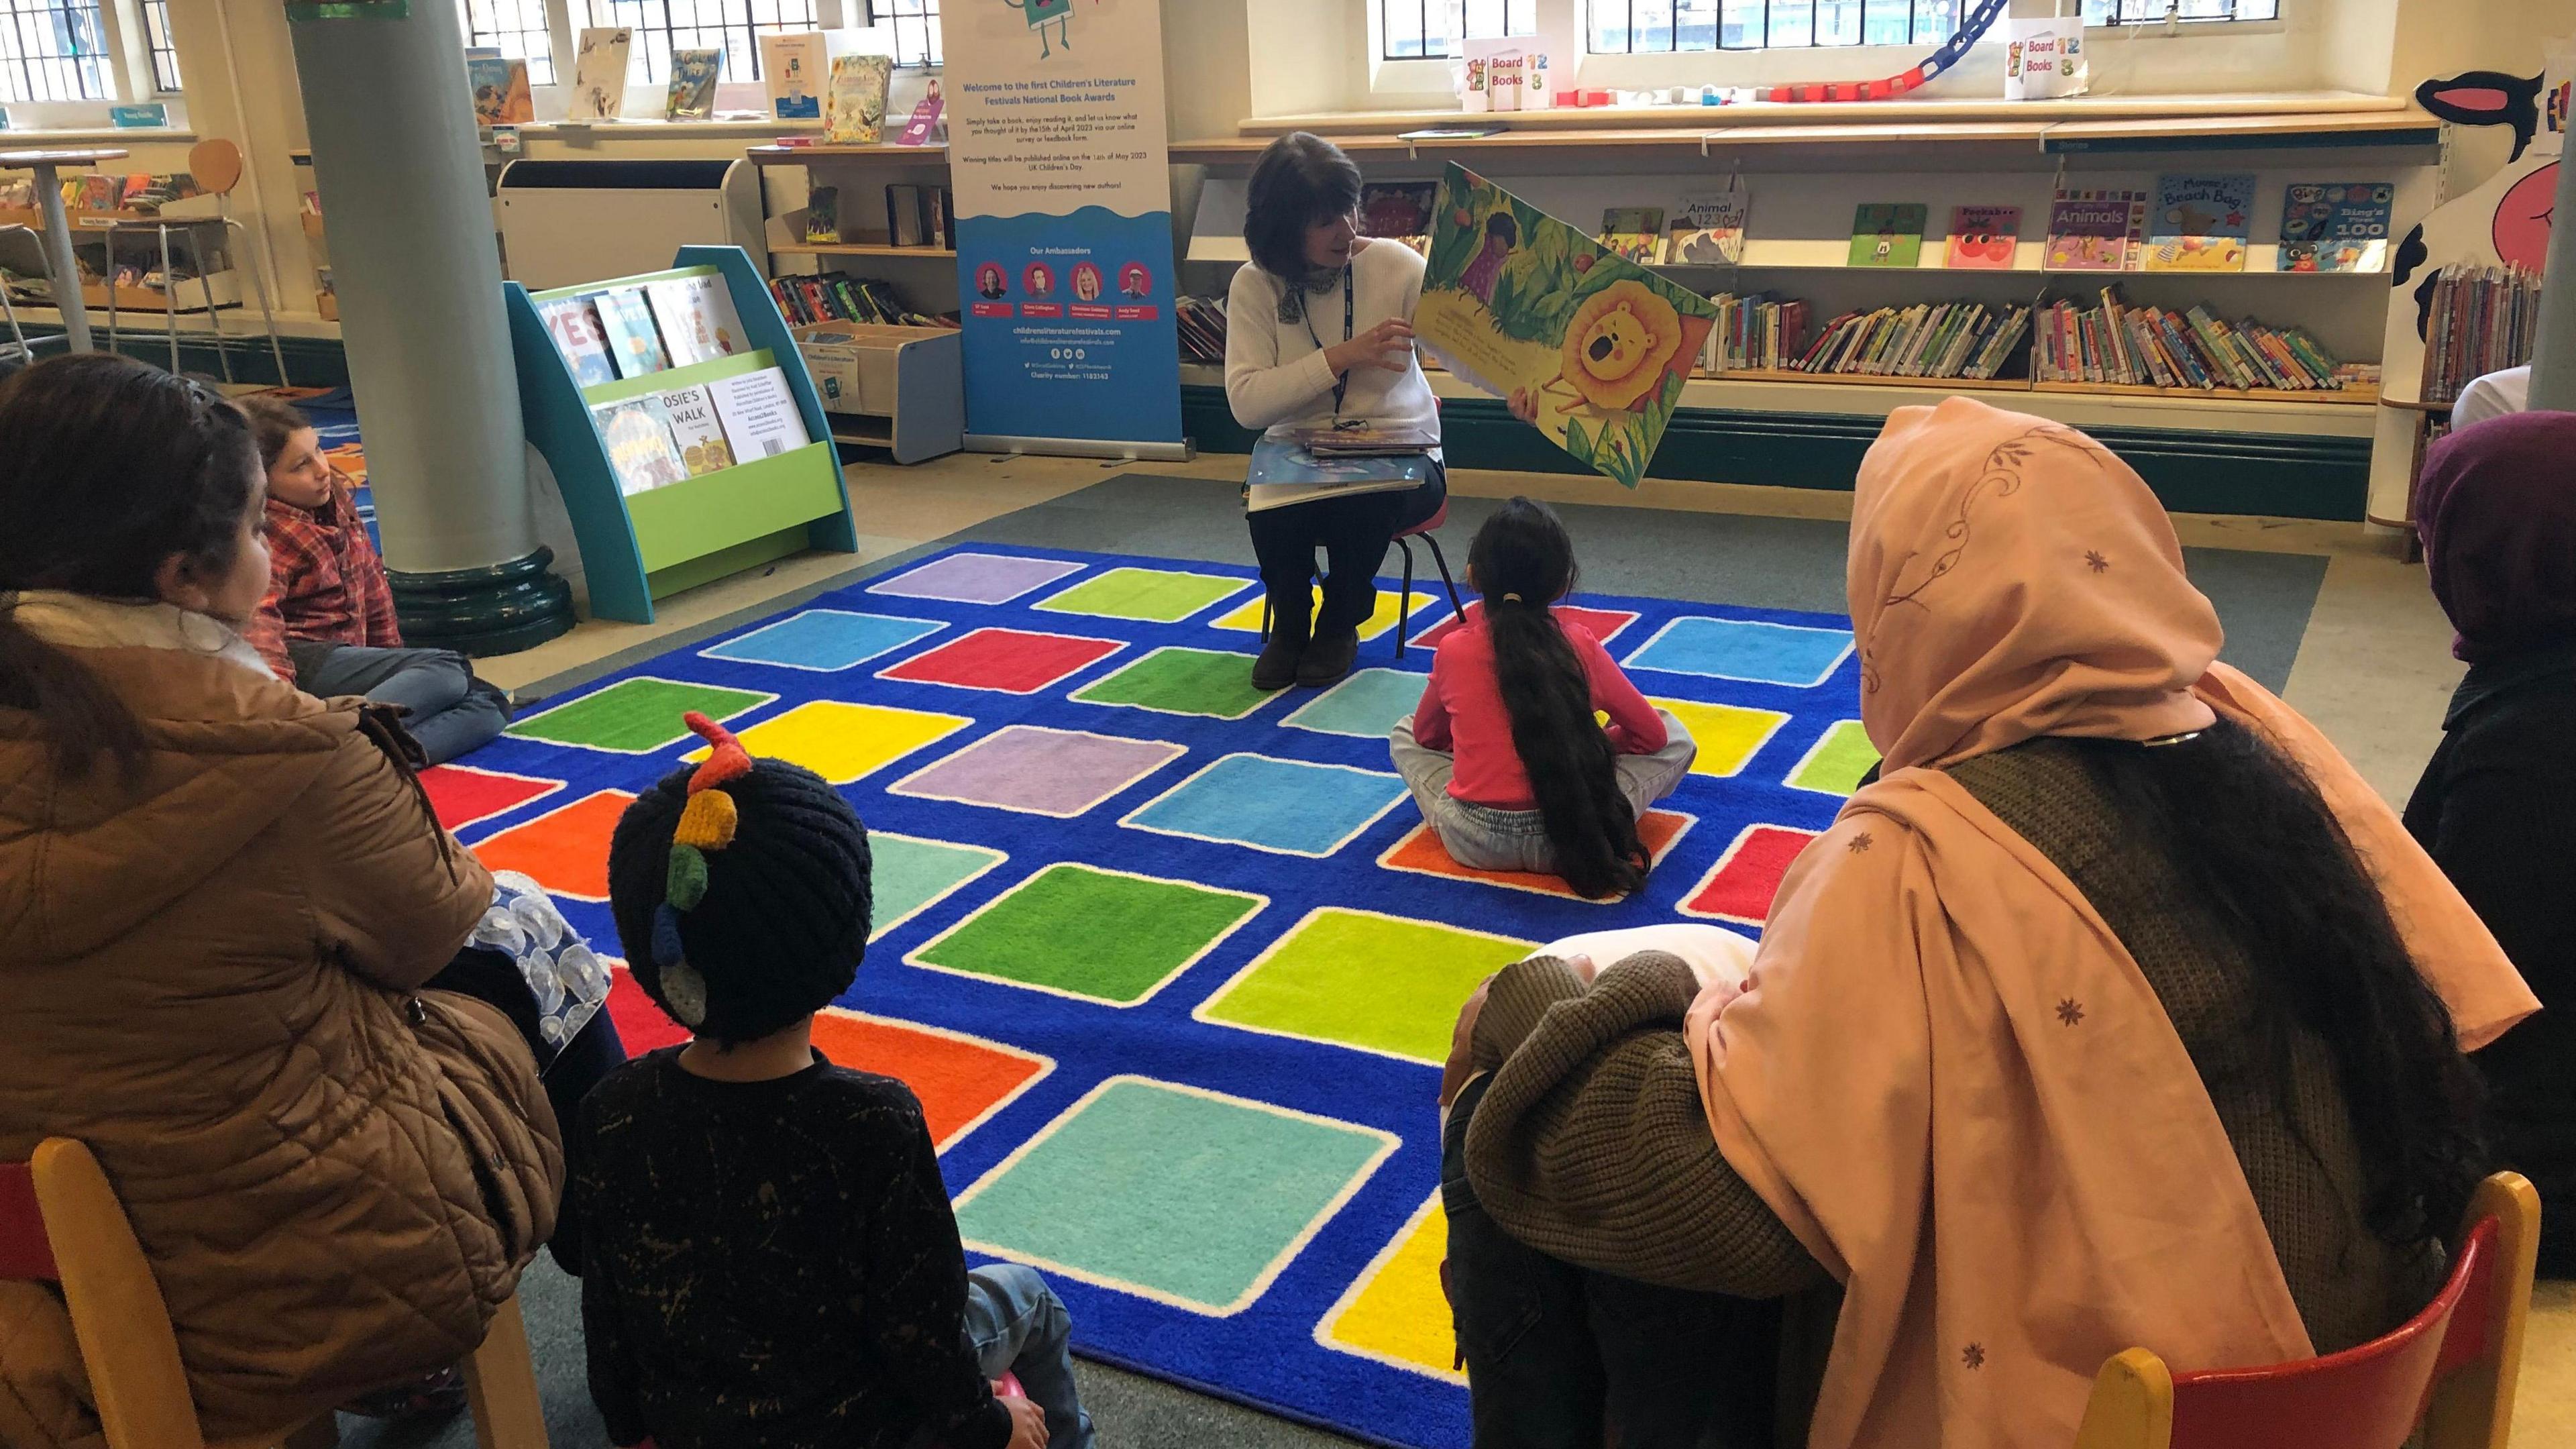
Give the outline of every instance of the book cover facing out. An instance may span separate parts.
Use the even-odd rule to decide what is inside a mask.
[[[2119,271],[2131,269],[2143,239],[2149,198],[2144,191],[2116,189],[2060,189],[2052,201],[2044,263],[2050,270]]]
[[[1953,269],[2009,270],[2015,265],[2022,212],[2020,207],[1969,205],[1952,209],[1944,266]]]
[[[881,144],[893,61],[889,55],[845,55],[832,58],[825,108],[826,142],[837,145],[872,145]]]
[[[1600,243],[1608,251],[1629,261],[1641,264],[1652,264],[1660,261],[1664,215],[1661,207],[1615,207],[1605,210]]]
[[[2393,210],[2394,184],[2386,182],[2347,182],[2343,183],[2291,183],[2286,189],[2277,270],[2292,272],[2385,271]]]
[[[1929,208],[1919,203],[1888,204],[1874,203],[1860,205],[1856,210],[1847,264],[1854,267],[1918,267]]]
[[[1437,189],[1436,183],[1428,182],[1366,183],[1361,191],[1359,231],[1364,236],[1402,240],[1427,237],[1431,230],[1431,216]]]
[[[1749,207],[1749,191],[1737,188],[1721,192],[1686,198],[1671,224],[1664,261],[1679,265],[1733,265],[1742,262]]]
[[[713,115],[716,88],[723,69],[723,47],[708,48],[676,48],[671,53],[671,72],[666,102],[666,119],[707,119]]]
[[[1578,462],[1634,488],[1647,470],[1717,315],[1711,300],[1613,254],[1578,228],[1549,216],[1454,163],[1446,171],[1433,215],[1434,232],[1415,327],[1424,346],[1469,383],[1514,402],[1539,430]]]
[[[2245,265],[2256,179],[2252,173],[2159,176],[2145,255],[2146,271],[2242,271]]]

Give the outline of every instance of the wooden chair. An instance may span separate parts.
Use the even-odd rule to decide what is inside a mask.
[[[2108,1360],[2098,1375],[2076,1441],[2077,1449],[2399,1449],[2422,1427],[2424,1449],[2503,1449],[2507,1445],[2533,1281],[2540,1207],[2531,1183],[2507,1171],[2487,1178],[2474,1195],[2448,1280],[2430,1305],[2388,1335],[2345,1351],[2305,1361],[2256,1368],[2174,1373],[2151,1351],[2135,1347]]]
[[[110,349],[114,351],[120,328],[119,288],[115,285],[117,241],[128,236],[157,241],[166,338],[172,373],[181,372],[181,335],[178,323],[180,282],[173,268],[172,238],[180,239],[196,273],[206,317],[204,344],[214,349],[226,383],[235,382],[232,360],[235,344],[250,342],[225,335],[209,269],[209,258],[227,258],[249,281],[258,300],[279,386],[291,384],[273,311],[247,226],[229,214],[229,198],[244,174],[244,160],[238,146],[226,139],[208,138],[190,149],[190,174],[202,193],[216,197],[216,217],[118,221],[105,228],[107,317]]]
[[[77,1141],[57,1137],[41,1143],[27,1163],[0,1163],[0,1280],[47,1281],[61,1285],[109,1449],[318,1449],[339,1443],[335,1419],[329,1412],[308,1423],[210,1445],[202,1434],[163,1296],[113,1189],[88,1147]],[[514,1295],[495,1317],[485,1341],[462,1366],[480,1449],[546,1449],[548,1439],[520,1308]]]

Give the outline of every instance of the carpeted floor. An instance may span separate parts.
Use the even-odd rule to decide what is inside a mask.
[[[802,694],[753,680],[760,692],[792,695],[777,705],[753,705],[738,724],[774,719],[798,699],[830,697],[971,719],[974,725],[878,771],[852,791],[873,823],[927,841],[976,845],[975,831],[938,831],[946,821],[1006,819],[1009,830],[979,837],[1011,859],[958,885],[955,899],[923,905],[924,914],[881,945],[856,993],[860,1008],[957,1030],[987,1024],[971,1009],[978,998],[1045,1002],[1035,1014],[1081,1010],[1047,1002],[1050,993],[965,979],[950,969],[897,968],[902,978],[918,978],[917,993],[871,991],[889,975],[875,964],[891,951],[916,954],[937,934],[1035,874],[1038,861],[1088,856],[1099,864],[1274,897],[1230,928],[1242,940],[1221,939],[1169,981],[1173,1025],[1238,1038],[1224,1054],[1270,1062],[1268,1073],[1236,1063],[1221,1070],[1247,1105],[1288,1097],[1293,1110],[1396,1139],[1347,1191],[1309,1184],[1317,1199],[1338,1203],[1321,1220],[1289,1225],[1297,1242],[1284,1269],[1236,1250],[1244,1265],[1276,1274],[1227,1316],[1210,1318],[1208,1301],[1189,1309],[1094,1283],[1066,1282],[1088,1349],[1397,1443],[1463,1443],[1459,1393],[1434,1364],[1392,1369],[1385,1362],[1429,1358],[1433,1344],[1417,1325],[1380,1342],[1369,1335],[1370,1276],[1393,1278],[1438,1257],[1414,1232],[1437,1219],[1414,1216],[1428,1195],[1428,1108],[1411,1101],[1430,1073],[1404,1044],[1317,1045],[1334,1029],[1293,998],[1254,999],[1253,1022],[1208,1021],[1206,998],[1229,995],[1231,980],[1261,948],[1322,905],[1362,906],[1431,921],[1473,919],[1480,928],[1539,940],[1562,920],[1601,924],[1600,908],[1521,895],[1489,885],[1436,881],[1378,867],[1376,856],[1413,824],[1411,803],[1400,800],[1357,827],[1358,839],[1326,851],[1328,867],[1201,839],[1212,829],[1240,831],[1239,825],[1209,826],[1210,813],[1167,805],[1178,817],[1161,821],[1174,835],[1110,824],[1226,754],[1258,754],[1310,763],[1384,770],[1383,746],[1361,733],[1341,737],[1278,727],[1278,720],[1313,697],[1255,706],[1246,722],[1212,721],[1064,699],[1122,671],[1157,646],[1249,649],[1249,634],[1213,638],[1206,621],[1226,614],[1249,593],[1203,603],[1175,625],[1077,615],[1027,615],[1025,606],[1097,579],[1109,566],[1084,560],[1084,569],[1004,607],[1019,614],[1011,627],[1110,639],[1131,646],[1040,687],[1039,700],[930,682],[899,683],[872,676],[954,643],[973,627],[1004,623],[992,607],[858,593],[828,606],[946,623],[943,631],[895,646],[842,675],[809,673],[815,665],[836,662],[808,652],[797,664],[808,672]],[[1650,602],[1729,606],[1718,612],[1740,619],[1746,609],[1841,612],[1842,524],[1578,505],[1563,510],[1586,565],[1586,593],[1647,596],[1630,603],[1649,615],[1612,644],[1614,656],[1638,652],[1671,617],[1709,612]],[[1143,555],[1133,566],[1160,570],[1154,559],[1226,564],[1238,583],[1247,573],[1240,515],[1231,484],[1132,473],[986,524],[956,539],[882,563],[868,573],[877,582],[905,573],[934,550],[964,542],[1002,546],[981,551],[1030,557],[1069,549]],[[1772,823],[1811,828],[1831,816],[1834,794],[1791,791],[1778,782],[1804,764],[1835,718],[1848,715],[1850,661],[1841,659],[1828,687],[1792,691],[1800,705],[1775,739],[1754,741],[1743,780],[1692,779],[1676,804],[1706,816],[1688,831],[1638,910],[1661,919],[1691,897],[1716,916],[1745,916],[1727,903],[1768,893],[1743,879],[1722,883],[1717,859],[1742,838],[1745,861],[1769,859],[1795,844],[1795,836],[1753,837],[1745,829],[1760,815]],[[975,751],[995,728],[1041,723],[1043,727],[1169,740],[1188,749],[1187,761],[1154,767],[1074,822],[887,795],[882,788],[924,764]],[[1004,1149],[1052,1127],[1055,1140],[1079,1136],[1078,1105],[1109,1106],[1138,1084],[1108,1082],[1120,1073],[1199,1082],[1212,1081],[1207,1051],[1125,1037],[1102,1052],[1058,1052],[1059,1064],[1024,1080],[1014,1078],[1008,1051],[955,1106],[957,1131],[945,1162],[953,1188],[965,1193],[1008,1155]],[[2230,631],[2229,657],[2276,688],[2286,679],[2326,564],[2322,557],[2195,549],[2189,561],[2195,578],[2217,602]],[[1086,1364],[1084,1381],[1113,1444],[1312,1443],[1320,1437],[1268,1416],[1249,1414],[1181,1390]],[[639,757],[513,741],[475,764],[568,781],[571,787],[493,817],[466,835],[479,839],[540,817],[580,817],[578,810],[555,811],[615,773],[632,790],[676,759],[676,747]],[[577,1289],[548,1268],[528,1280],[528,1309],[558,1444],[600,1443],[599,1430],[581,1387]],[[1742,706],[1781,702],[1780,686],[1730,683],[1659,671],[1640,674],[1650,693]],[[631,672],[740,686],[740,671],[776,676],[786,664],[704,659],[698,640],[671,652],[700,671],[654,665]],[[1003,754],[962,778],[930,779],[928,787],[957,795],[994,786],[1030,791],[1044,784]],[[1005,941],[975,942],[962,931],[948,940],[969,947],[968,968],[987,975],[1045,973]],[[843,636],[806,627],[770,635],[771,653],[852,648]],[[1445,530],[1456,565],[1490,502],[1460,498]],[[1321,1095],[1290,1084],[1317,1056],[1349,1064],[1335,1090]],[[405,1429],[361,1429],[351,1422],[353,1443],[468,1442],[460,1425],[439,1439]],[[1048,1217],[1044,1199],[1002,1204],[1003,1233],[1030,1233]],[[1017,668],[1022,649],[985,654],[970,650],[949,662],[970,671]],[[1346,691],[1344,702],[1373,717],[1405,688],[1391,679],[1383,689]],[[1190,871],[1165,865],[1173,854],[1244,858],[1239,877],[1217,869]],[[1410,1294],[1379,1294],[1378,1309],[1419,1320],[1426,1310],[1418,1282]],[[538,760],[587,757],[594,768],[549,770],[497,757],[512,750],[539,750]],[[1240,1274],[1160,1289],[1167,1300],[1245,1282]],[[1130,1099],[1127,1111],[1102,1117],[1113,1129],[1118,1115],[1155,1125],[1151,1109],[1168,1103]],[[1823,769],[1853,774],[1866,757],[1828,748]],[[1045,1245],[1075,1254],[1116,1252],[1115,1232],[1099,1242]],[[1338,842],[1314,834],[1283,838],[1302,855]],[[1440,588],[1425,555],[1415,589],[1438,600]],[[1354,1341],[1335,1345],[1322,1324],[1336,1307],[1348,1310],[1334,1323]],[[1386,639],[1369,644],[1362,663],[1387,670]],[[1384,787],[1361,780],[1354,812],[1371,806]],[[1421,905],[1424,889],[1436,899],[1476,899],[1477,908]],[[979,1092],[998,1093],[990,1119],[977,1124]],[[1075,1154],[1117,1150],[1114,1131]],[[1143,729],[1081,722],[1104,717],[1144,721]],[[803,732],[822,749],[847,730]],[[614,813],[604,801],[581,825],[587,831]],[[1262,829],[1295,831],[1291,812],[1284,812]],[[1236,750],[1237,736],[1289,742]],[[580,923],[606,937],[604,911]],[[1396,879],[1390,896],[1371,884],[1380,876]],[[935,870],[919,879],[926,894],[941,878]],[[1428,657],[1416,650],[1405,668],[1420,669]],[[1024,1243],[1018,1256],[1050,1257]],[[736,633],[745,621],[729,621],[719,632]],[[975,1237],[973,1202],[968,1203],[969,1237]],[[1294,1036],[1270,1035],[1284,1021]],[[546,730],[543,715],[525,725]]]

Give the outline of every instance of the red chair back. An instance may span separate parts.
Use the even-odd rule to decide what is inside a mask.
[[[0,1163],[0,1281],[59,1281],[61,1277],[42,1218],[30,1165],[24,1162]]]
[[[2413,1435],[2435,1382],[2486,1352],[2498,1260],[2498,1223],[2491,1217],[2478,1222],[2460,1246],[2443,1289],[2420,1313],[2387,1335],[2337,1354],[2283,1365],[2173,1374],[2171,1449],[2400,1449]]]

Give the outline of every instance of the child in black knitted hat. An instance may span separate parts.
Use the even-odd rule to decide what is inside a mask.
[[[613,913],[637,984],[697,1039],[632,1061],[589,1093],[578,1116],[581,1170],[567,1204],[586,1226],[583,1304],[591,1390],[614,1444],[675,1449],[936,1444],[959,1449],[1090,1449],[1092,1433],[1069,1370],[1067,1311],[1036,1273],[1013,1264],[968,1271],[921,1106],[903,1082],[831,1064],[810,1046],[812,1016],[852,985],[870,931],[871,865],[867,833],[848,803],[821,777],[782,760],[752,760],[724,729],[694,713],[687,721],[713,748],[706,763],[670,774],[631,804],[614,833],[609,860]],[[987,1379],[1016,1374],[1030,1398],[998,1398]]]

